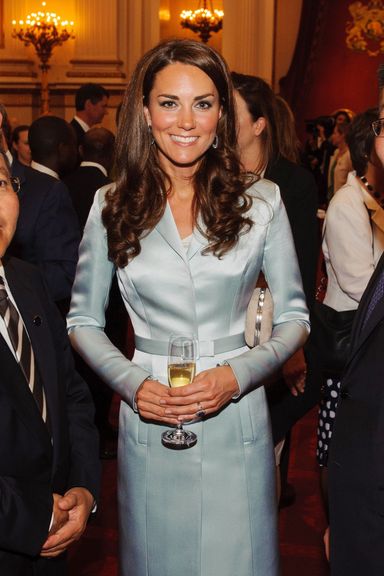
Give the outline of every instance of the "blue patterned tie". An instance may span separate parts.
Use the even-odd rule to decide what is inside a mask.
[[[376,284],[375,289],[373,293],[367,309],[362,328],[364,329],[373,311],[378,303],[380,302],[384,295],[384,270],[378,278]]]

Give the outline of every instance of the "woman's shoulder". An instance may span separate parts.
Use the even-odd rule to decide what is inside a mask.
[[[251,185],[247,191],[248,196],[251,200],[251,204],[248,215],[251,219],[260,224],[267,224],[271,222],[280,202],[280,193],[278,185],[268,179],[262,178]]]
[[[329,205],[328,210],[333,207],[342,204],[348,204],[352,205],[357,203],[360,204],[363,202],[363,195],[358,180],[357,180],[355,171],[353,171],[348,174],[346,183],[336,191]]]
[[[369,217],[368,212],[364,202],[364,194],[356,177],[354,172],[349,172],[346,184],[337,190],[328,207],[326,213],[326,221],[328,226],[340,227],[342,220],[351,221],[355,219],[363,220],[369,222]]]
[[[100,211],[104,208],[105,204],[105,197],[108,191],[113,191],[116,189],[116,185],[113,181],[112,183],[106,184],[97,190],[96,190],[93,202],[93,207]]]
[[[247,190],[248,195],[255,199],[261,198],[266,201],[270,203],[274,204],[276,200],[279,195],[279,187],[272,181],[265,178],[262,178],[252,184]]]
[[[99,207],[103,207],[105,203],[105,199],[106,193],[110,191],[114,191],[116,188],[116,184],[114,183],[108,183],[97,190],[95,194],[95,202],[96,200],[99,206]]]

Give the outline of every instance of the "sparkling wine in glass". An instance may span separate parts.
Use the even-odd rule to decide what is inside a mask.
[[[197,341],[193,334],[185,333],[173,334],[169,337],[168,359],[168,382],[171,387],[179,387],[187,385],[191,383],[195,375],[197,355]],[[197,436],[193,432],[183,429],[182,423],[179,423],[175,429],[165,431],[162,435],[162,444],[168,448],[179,450],[189,448],[195,445],[197,441]]]

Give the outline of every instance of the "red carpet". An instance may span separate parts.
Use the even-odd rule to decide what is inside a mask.
[[[318,468],[315,457],[316,445],[317,407],[296,424],[292,432],[289,474],[289,482],[294,486],[296,493],[296,502],[291,506],[280,510],[280,544],[282,571],[282,576],[327,576],[329,572],[328,564],[324,555],[323,536],[326,526],[326,522],[322,507],[319,484]]]
[[[292,433],[289,481],[296,489],[296,500],[294,504],[280,511],[280,532],[282,576],[328,576],[329,571],[323,550],[322,536],[325,529],[325,520],[321,505],[319,489],[317,465],[315,459],[315,440],[317,409],[311,412],[296,425]],[[82,540],[70,550],[70,576],[117,576],[117,536],[116,513],[116,461],[103,461],[103,477],[102,494],[98,512],[90,523]],[[114,406],[116,412],[117,401]]]

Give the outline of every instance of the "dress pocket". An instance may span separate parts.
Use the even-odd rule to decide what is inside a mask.
[[[148,434],[149,424],[141,419],[142,418],[138,417],[138,434],[137,439],[139,444],[147,445],[148,443]]]
[[[243,397],[240,401],[238,406],[239,410],[241,426],[243,442],[244,444],[248,444],[254,442],[254,434],[252,418],[250,406],[249,402],[247,397]]]
[[[264,387],[262,386],[249,393],[240,399],[238,406],[240,417],[243,441],[244,444],[254,443],[256,441],[264,434],[265,435],[267,431],[270,431],[270,422]]]

